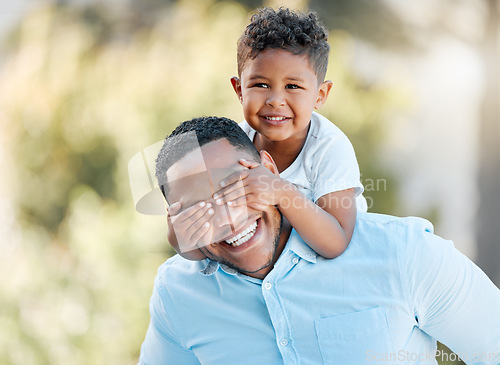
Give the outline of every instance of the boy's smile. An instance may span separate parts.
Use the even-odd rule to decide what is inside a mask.
[[[296,55],[284,49],[271,49],[260,52],[255,59],[248,59],[240,75],[241,79],[235,78],[231,80],[234,88],[242,102],[245,119],[249,125],[259,133],[263,141],[254,141],[259,149],[264,148],[270,144],[277,142],[284,142],[301,148],[306,137],[313,109],[321,106],[326,100],[332,84],[330,81],[319,83],[317,76],[306,55]]]

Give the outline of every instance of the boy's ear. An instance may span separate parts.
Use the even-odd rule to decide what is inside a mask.
[[[238,77],[235,76],[230,79],[230,80],[234,90],[237,95],[241,103],[242,100],[241,82]]]
[[[316,109],[320,108],[326,101],[328,97],[330,91],[333,85],[332,81],[328,80],[327,80],[323,82],[319,86],[317,99],[315,104],[314,107]]]
[[[279,175],[279,171],[272,157],[267,151],[263,150],[260,151],[261,160],[261,164],[269,170],[275,175]]]

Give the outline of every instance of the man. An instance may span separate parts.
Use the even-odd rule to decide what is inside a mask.
[[[454,248],[452,243],[433,235],[431,223],[419,218],[402,218],[366,213],[359,214],[352,240],[346,252],[336,259],[328,260],[319,256],[305,244],[274,206],[261,206],[257,209],[243,206],[230,207],[214,205],[210,228],[210,241],[198,245],[208,260],[190,262],[176,255],[160,267],[150,303],[151,321],[141,351],[140,364],[378,364],[398,364],[402,363],[435,364],[436,339],[445,344],[469,364],[496,364],[500,362],[500,292],[481,270]],[[277,169],[269,155],[261,151],[261,159],[251,142],[237,124],[224,118],[208,117],[184,122],[167,138],[157,161],[157,176],[168,201],[177,201],[193,217],[202,215],[198,201],[209,201],[219,182],[235,172],[244,170],[238,159],[258,161],[276,175]],[[199,144],[182,143],[182,136],[195,133]],[[244,234],[246,242],[236,246],[230,243]],[[201,231],[194,221],[190,235]]]

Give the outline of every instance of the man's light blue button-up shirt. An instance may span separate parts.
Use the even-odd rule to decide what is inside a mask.
[[[151,321],[141,352],[140,364],[356,364],[435,364],[436,339],[445,344],[470,364],[500,364],[500,292],[480,269],[454,248],[452,243],[434,235],[430,223],[420,218],[401,218],[360,212],[351,242],[345,253],[336,259],[329,260],[318,256],[293,230],[282,254],[271,272],[262,280],[245,276],[209,260],[194,262],[175,256],[160,267],[150,303]]]

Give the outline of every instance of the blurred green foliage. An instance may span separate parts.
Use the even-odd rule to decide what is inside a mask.
[[[3,188],[0,216],[11,227],[0,252],[2,284],[0,288],[0,359],[3,364],[132,364],[136,362],[149,319],[148,304],[157,267],[173,253],[166,240],[165,217],[141,216],[134,211],[128,182],[127,161],[141,149],[161,139],[181,121],[202,115],[222,115],[240,121],[243,114],[228,80],[236,73],[236,41],[248,22],[249,9],[235,2],[195,1],[167,2],[152,21],[140,23],[133,9],[110,10],[98,5],[84,8],[48,4],[28,14],[9,36],[3,47],[3,64],[0,73],[0,123]],[[353,143],[359,159],[364,181],[386,179],[384,189],[367,189],[366,196],[373,198],[372,211],[390,212],[395,209],[396,182],[375,161],[377,147],[384,142],[383,126],[389,114],[408,103],[399,87],[364,83],[352,73],[349,66],[353,38],[347,33],[339,31],[331,33],[332,56],[328,76],[335,84],[331,99],[320,111],[344,130]]]

